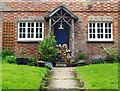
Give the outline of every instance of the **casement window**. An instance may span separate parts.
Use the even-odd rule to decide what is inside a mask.
[[[113,39],[112,30],[112,26],[111,22],[89,22],[88,25],[88,41],[112,41]]]
[[[18,25],[18,41],[38,41],[43,40],[43,37],[44,33],[43,35],[44,31],[44,23],[38,22],[19,22]]]

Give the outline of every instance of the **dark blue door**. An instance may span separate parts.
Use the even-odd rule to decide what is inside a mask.
[[[63,44],[61,45],[66,44],[68,45],[69,39],[68,41],[69,37],[69,26],[65,23],[63,23],[63,28],[65,29],[59,29],[60,25],[60,23],[58,23],[54,25],[54,32],[55,38],[57,42],[57,44]]]

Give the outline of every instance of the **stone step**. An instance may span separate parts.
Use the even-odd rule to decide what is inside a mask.
[[[75,88],[71,89],[61,88],[58,89],[54,88],[48,88],[50,89],[46,89],[46,91],[85,91],[85,89],[83,88]]]
[[[57,67],[66,67],[67,66],[65,61],[57,61],[56,64]]]

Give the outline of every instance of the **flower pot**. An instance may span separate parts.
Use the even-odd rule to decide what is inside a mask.
[[[28,58],[16,58],[16,62],[17,64],[26,65],[28,64]]]
[[[42,61],[38,61],[38,66],[41,67],[45,67],[46,62]]]

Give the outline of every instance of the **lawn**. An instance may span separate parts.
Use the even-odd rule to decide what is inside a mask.
[[[0,61],[0,91],[1,91],[2,87],[2,66]]]
[[[2,66],[2,89],[38,89],[42,83],[42,79],[44,78],[48,71],[46,68],[37,67],[31,66],[19,65],[11,64],[3,63]]]
[[[90,89],[118,89],[118,63],[113,63],[115,64],[98,64],[88,65],[86,66],[76,67],[76,69],[75,69],[78,74],[78,75],[85,83],[85,88]],[[120,70],[119,71],[120,73]]]

